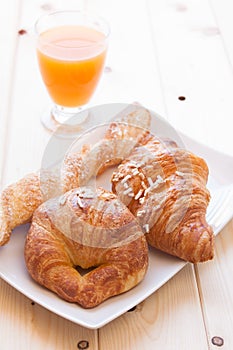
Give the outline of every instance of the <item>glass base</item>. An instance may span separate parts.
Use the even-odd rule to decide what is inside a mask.
[[[89,110],[82,107],[77,107],[73,108],[63,107],[58,105],[54,105],[52,109],[45,111],[41,118],[41,122],[45,128],[56,136],[66,138],[73,138],[85,130],[91,123],[91,114]]]

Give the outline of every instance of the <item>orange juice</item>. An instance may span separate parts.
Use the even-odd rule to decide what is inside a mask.
[[[41,74],[48,91],[51,97],[56,104],[66,107],[74,107],[83,105],[88,102],[94,91],[98,82],[103,69],[106,53],[106,39],[104,34],[94,29],[82,26],[66,25],[53,28],[41,33],[38,40],[38,44],[37,53]]]

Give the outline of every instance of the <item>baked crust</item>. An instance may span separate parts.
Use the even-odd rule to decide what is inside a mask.
[[[87,187],[82,187],[78,189],[69,191],[64,195],[48,201],[40,206],[34,213],[30,230],[27,236],[25,246],[25,259],[27,268],[32,278],[42,285],[51,290],[67,301],[77,303],[86,308],[94,307],[110,297],[124,292],[136,286],[143,278],[146,272],[148,264],[148,249],[145,237],[136,219],[124,204],[112,193],[99,188],[95,191]],[[82,276],[75,267],[77,266],[87,269],[94,266],[94,269]]]
[[[208,167],[203,159],[184,149],[179,148],[174,141],[161,139],[152,135],[148,132],[134,149],[129,157],[122,162],[112,177],[113,190],[137,218],[146,235],[147,240],[150,245],[168,253],[194,263],[206,261],[213,258],[214,238],[212,228],[207,224],[205,216],[210,197],[206,184],[208,176]]]

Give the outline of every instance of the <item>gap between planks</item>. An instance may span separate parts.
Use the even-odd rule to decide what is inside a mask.
[[[199,295],[200,305],[202,316],[203,323],[207,340],[208,348],[208,350],[210,350],[211,349],[209,341],[210,341],[210,333],[209,335],[206,319],[206,315],[204,305],[204,300],[201,287],[201,282],[200,280],[199,273],[198,269],[197,264],[194,264],[194,272],[197,289],[198,295]]]
[[[20,37],[16,36],[14,45],[12,51],[11,64],[10,62],[11,69],[7,70],[10,72],[9,75],[9,80],[7,96],[7,101],[5,104],[5,109],[3,106],[4,113],[5,111],[4,123],[2,126],[5,131],[3,134],[2,143],[1,141],[2,154],[0,154],[1,169],[0,170],[0,189],[2,186],[4,181],[5,167],[4,165],[7,158],[7,141],[9,134],[9,127],[12,113],[11,112],[12,107],[11,106],[12,98],[12,94],[14,82],[14,78],[16,70],[16,64],[15,64],[17,56],[18,49],[19,43],[19,38]],[[18,0],[17,3],[18,4],[17,8],[18,9],[14,12],[18,14],[17,18],[15,21],[15,25],[14,29],[16,34],[17,33],[17,29],[19,25],[22,12],[22,0]]]

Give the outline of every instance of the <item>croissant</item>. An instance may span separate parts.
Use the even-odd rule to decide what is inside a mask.
[[[148,246],[144,235],[136,219],[124,204],[112,193],[100,188],[94,190],[89,187],[81,187],[66,193],[60,197],[54,198],[42,204],[34,213],[31,226],[25,242],[25,260],[28,271],[34,280],[54,292],[66,301],[78,303],[85,308],[91,308],[111,297],[127,291],[135,286],[143,279],[148,267]],[[87,273],[83,275],[79,272],[78,267],[84,269],[92,269]]]
[[[119,164],[124,159],[128,156],[138,141],[144,134],[149,127],[151,120],[151,116],[149,112],[143,108],[140,107],[139,109],[121,117],[120,121],[113,122],[108,126],[103,139],[93,145],[90,144],[84,145],[81,152],[71,152],[65,157],[61,173],[62,192],[65,193],[71,189],[86,185],[92,177],[100,174],[108,167]]]
[[[14,184],[7,186],[0,196],[0,246],[5,244],[9,241],[12,230],[19,225],[30,221],[33,213],[40,204],[49,199],[57,196],[79,186],[87,184],[90,178],[103,170],[110,165],[117,164],[126,156],[130,153],[135,144],[144,132],[144,128],[148,129],[150,124],[150,113],[145,109],[141,107],[125,115],[118,121],[112,122],[107,129],[104,139],[94,145],[85,145],[81,151],[69,154],[65,158],[62,167],[57,169],[43,169],[39,172],[30,174],[26,176]]]
[[[117,194],[120,200],[127,205],[130,210],[137,218],[145,233],[148,243],[155,248],[193,263],[206,261],[213,258],[213,250],[214,238],[212,228],[207,224],[205,216],[210,197],[206,184],[208,176],[208,168],[206,162],[202,159],[184,149],[179,148],[174,141],[158,138],[148,132],[134,149],[128,158],[124,160],[113,174],[112,181],[113,192]]]

